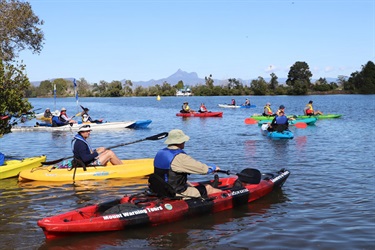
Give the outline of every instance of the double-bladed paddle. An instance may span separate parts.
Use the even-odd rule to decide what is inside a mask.
[[[162,139],[168,136],[168,132],[164,132],[159,134],[144,138],[144,139],[137,140],[132,142],[124,143],[106,148],[107,149],[111,149],[115,148],[132,144],[140,142],[147,140],[149,140],[153,141]],[[42,165],[51,165],[55,164],[64,160],[73,158],[75,156],[68,156],[70,157],[66,157],[52,161],[46,162],[41,162]]]

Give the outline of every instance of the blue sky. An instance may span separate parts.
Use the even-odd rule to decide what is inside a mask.
[[[42,29],[45,35],[45,44],[40,56],[27,51],[20,53],[19,59],[25,63],[30,81],[39,81],[59,77],[83,77],[90,83],[97,83],[102,80],[109,82],[116,80],[146,81],[168,77],[179,69],[189,72],[196,72],[200,78],[210,75],[215,79],[241,78],[246,80],[261,77],[268,78],[273,71],[279,78],[287,77],[290,67],[297,61],[305,61],[309,66],[314,78],[325,77],[349,76],[353,72],[361,70],[361,66],[370,61],[375,62],[375,0],[314,0],[276,0],[272,1],[262,0],[190,0],[131,0],[31,0],[30,3],[35,14],[45,21]]]

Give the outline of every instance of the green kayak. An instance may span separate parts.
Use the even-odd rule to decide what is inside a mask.
[[[339,118],[343,115],[339,114],[325,114],[321,115],[310,116],[306,115],[299,115],[295,118],[299,119],[303,119],[306,118],[315,117],[319,119],[326,119]]]

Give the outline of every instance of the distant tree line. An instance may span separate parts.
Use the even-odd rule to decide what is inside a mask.
[[[195,96],[216,96],[239,95],[292,95],[323,94],[342,93],[353,94],[357,93],[364,94],[375,94],[375,66],[373,62],[369,61],[366,65],[362,66],[362,71],[352,73],[350,77],[338,76],[338,82],[329,82],[324,78],[320,78],[313,83],[311,81],[312,74],[307,63],[298,61],[290,68],[286,84],[280,84],[275,73],[270,74],[271,78],[269,82],[260,77],[251,81],[249,86],[244,84],[236,78],[229,78],[226,83],[219,86],[215,86],[211,75],[205,78],[205,83],[189,87]],[[181,79],[175,86],[165,81],[160,85],[146,87],[138,86],[133,88],[133,84],[130,79],[124,83],[117,81],[107,82],[103,80],[98,83],[90,84],[83,78],[77,80],[77,85],[79,96],[90,97],[120,97],[143,96],[174,96],[178,90],[185,87]],[[60,78],[52,81],[48,80],[42,81],[38,87],[32,86],[28,89],[26,97],[52,97],[55,84],[56,88],[56,95],[60,97],[74,96],[74,92],[73,85],[71,81]]]

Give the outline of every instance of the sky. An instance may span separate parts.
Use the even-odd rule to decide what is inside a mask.
[[[244,79],[269,78],[272,72],[279,78],[286,78],[291,66],[298,61],[307,62],[314,78],[347,76],[356,71],[361,71],[363,65],[370,61],[375,62],[375,0],[252,0],[85,0],[30,0],[33,11],[45,24],[41,26],[45,37],[43,49],[39,55],[26,51],[21,52],[18,59],[23,61],[30,81],[40,81],[56,78],[84,78],[90,83],[98,83],[102,80],[109,82],[116,80],[146,81],[165,78],[173,74],[179,69],[188,72],[196,72],[200,78],[211,75],[215,79],[225,80],[229,78]]]

